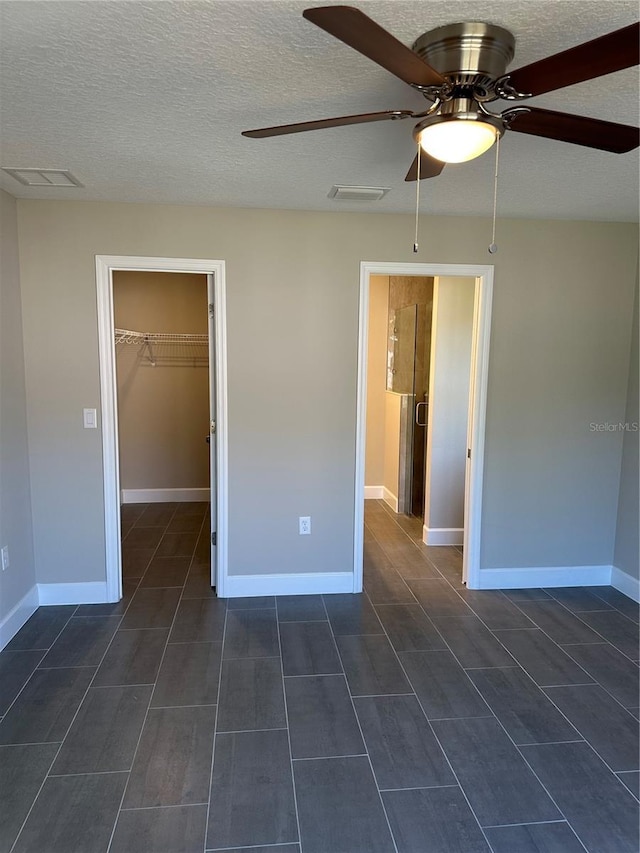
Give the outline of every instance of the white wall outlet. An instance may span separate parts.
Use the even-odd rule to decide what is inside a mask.
[[[299,517],[299,535],[311,535],[311,517]]]
[[[9,550],[8,546],[3,546],[1,550],[1,558],[2,570],[4,571],[9,568],[10,563],[9,558]]]
[[[83,408],[83,424],[85,429],[97,429],[97,410],[94,408]]]

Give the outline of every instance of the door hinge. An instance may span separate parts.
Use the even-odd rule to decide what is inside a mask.
[[[217,545],[217,534],[216,532],[212,532],[211,535],[211,544],[215,546]]]
[[[215,434],[216,432],[216,422],[215,420],[211,420],[210,423],[210,430],[211,434]]]
[[[471,451],[470,447],[467,451],[467,458],[470,459],[471,457]]]
[[[213,317],[215,309],[214,308],[214,304],[210,304],[208,305],[209,317]]]

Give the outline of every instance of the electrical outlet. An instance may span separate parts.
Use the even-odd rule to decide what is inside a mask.
[[[8,546],[4,546],[1,550],[1,558],[2,570],[4,571],[9,568],[10,563],[9,558],[9,550]]]
[[[299,535],[311,535],[311,517],[299,517]]]

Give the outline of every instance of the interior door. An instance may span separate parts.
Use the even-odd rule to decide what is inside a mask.
[[[208,342],[209,364],[209,437],[210,475],[210,525],[211,535],[210,540],[211,546],[211,586],[217,588],[217,521],[218,517],[217,504],[217,449],[216,426],[216,399],[217,395],[215,345],[215,315],[214,292],[214,275],[210,273],[207,277],[208,309]]]

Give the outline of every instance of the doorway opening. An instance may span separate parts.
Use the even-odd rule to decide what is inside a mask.
[[[209,330],[207,277],[203,275],[164,272],[118,271],[113,273],[113,294],[120,485],[123,587],[129,579],[144,576],[147,583],[183,584],[192,564],[211,578],[211,561],[215,548],[210,547],[211,534],[215,532],[215,516],[209,509],[212,495],[215,502],[215,481],[211,490],[210,453]]]
[[[361,268],[356,476],[354,591],[362,589],[364,499],[382,500],[414,540],[433,546],[454,546],[462,550],[462,581],[476,589],[479,579],[480,532],[487,374],[493,268],[481,266],[362,263]]]
[[[96,257],[97,270],[105,513],[105,538],[108,601],[121,599],[123,576],[137,577],[143,567],[133,562],[145,561],[145,570],[156,559],[158,571],[184,572],[187,560],[197,557],[200,570],[207,573],[209,582],[223,598],[227,573],[227,459],[226,342],[223,262],[168,259]]]

